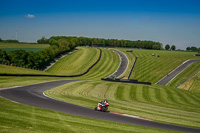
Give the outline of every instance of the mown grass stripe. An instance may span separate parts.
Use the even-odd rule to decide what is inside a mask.
[[[131,100],[136,100],[136,91],[137,87],[135,86],[131,86],[130,92],[129,96]]]
[[[123,94],[124,90],[124,86],[118,86],[115,94],[116,99],[123,100],[124,100]]]

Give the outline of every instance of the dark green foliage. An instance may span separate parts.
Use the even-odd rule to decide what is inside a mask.
[[[0,37],[0,42],[2,42],[2,39]]]
[[[44,37],[40,38],[42,39],[37,40],[37,43],[40,44],[47,44],[48,42],[46,38]]]
[[[153,49],[158,50],[162,49],[162,43],[150,41],[139,41],[141,40],[136,41],[124,40],[111,39],[95,38],[80,37],[76,37],[58,36],[52,36],[48,41],[50,45],[59,45],[60,40],[66,39],[69,43],[70,41],[70,46],[74,47],[75,45],[78,46],[101,46],[118,47],[129,47],[136,48],[149,49]]]
[[[9,43],[19,43],[19,41],[17,40],[13,40],[10,39],[6,40],[2,40],[2,42]]]
[[[176,46],[174,45],[172,45],[171,48],[171,50],[176,50]]]
[[[189,47],[187,47],[186,50],[189,51],[192,49]]]
[[[9,59],[7,53],[4,51],[0,49],[0,63],[1,63],[5,64],[4,63],[8,64],[9,63]]]
[[[165,47],[165,50],[169,50],[170,49],[170,45],[168,43]]]
[[[193,46],[191,47],[191,51],[195,52],[198,51],[198,48]]]
[[[11,63],[19,66],[25,66],[26,63],[27,65],[27,60],[26,60],[28,56],[28,53],[24,50],[17,50],[15,51],[11,51],[8,55]]]
[[[40,44],[44,44],[49,43],[51,46],[47,48],[40,51],[34,53],[32,52],[27,52],[24,50],[19,50],[13,51],[8,54],[1,52],[2,55],[0,59],[1,62],[6,62],[10,63],[14,65],[32,68],[38,69],[42,69],[52,60],[56,57],[64,53],[74,49],[77,46],[98,46],[119,47],[129,47],[147,49],[153,49],[158,50],[162,49],[162,44],[158,42],[148,41],[142,41],[138,40],[138,41],[123,40],[111,39],[93,38],[79,37],[59,36],[52,36],[51,38],[47,39],[43,37],[37,41]],[[20,42],[17,40],[5,40],[5,42]]]
[[[78,42],[78,39],[73,38],[67,39],[59,39],[59,41],[52,39],[47,40],[43,37],[42,37],[39,42],[42,43],[42,44],[48,42],[46,41],[50,41],[52,43],[50,47],[34,53],[35,52],[28,52],[24,50],[17,50],[9,52],[7,56],[7,54],[6,52],[1,50],[0,53],[1,57],[0,58],[0,63],[4,63],[8,64],[10,63],[15,66],[18,66],[31,68],[38,69],[42,69],[52,60],[56,57],[63,53],[67,52],[73,49],[77,46]],[[45,42],[44,41],[45,39]]]

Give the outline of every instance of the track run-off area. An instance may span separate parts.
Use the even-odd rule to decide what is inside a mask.
[[[184,132],[200,132],[200,129],[191,128],[182,126],[177,126],[169,124],[165,124],[161,123],[134,117],[134,116],[125,115],[113,113],[107,113],[97,112],[92,109],[85,107],[80,106],[65,102],[60,101],[55,99],[53,99],[45,95],[44,94],[45,91],[56,87],[65,84],[75,82],[81,80],[59,80],[61,81],[56,81],[37,84],[20,87],[13,88],[9,89],[5,89],[0,91],[0,96],[18,103],[22,103],[24,104],[33,106],[52,110],[66,113],[74,115],[82,116],[92,118],[111,121],[116,122],[128,124],[141,126],[148,127],[170,130]],[[124,56],[123,52],[121,56],[118,52],[121,58],[121,63],[118,69],[114,74],[116,74],[115,76],[117,77],[123,74],[126,69],[128,64],[128,59]],[[172,79],[178,74],[174,74],[174,76],[169,76],[173,78]],[[175,69],[173,72],[176,71]]]

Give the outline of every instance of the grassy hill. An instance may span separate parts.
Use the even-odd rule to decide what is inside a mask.
[[[57,74],[64,75],[75,75],[83,73],[92,65],[98,60],[100,52],[101,51],[95,48],[85,47],[80,47],[79,46],[80,50],[72,54],[65,57],[54,64],[51,68],[46,71],[49,72],[49,73],[59,75]],[[98,79],[109,76],[110,75],[116,71],[120,63],[120,61],[119,57],[117,53],[112,51],[112,50],[101,48],[102,52],[102,55],[100,61],[86,74],[80,77],[76,77],[78,78],[91,79]]]
[[[117,69],[120,63],[120,59],[118,54],[115,52],[114,52],[111,50],[103,48],[101,48],[102,50],[102,56],[99,62],[86,74],[80,77],[80,78],[89,79],[98,79],[106,77],[114,73]]]
[[[133,61],[134,59],[133,55],[134,56],[137,56],[137,61],[130,78],[132,79],[136,79],[140,81],[147,82],[155,83],[177,67],[185,61],[189,59],[198,58],[193,56],[193,52],[189,52],[173,51],[152,50],[133,49],[133,53],[132,51],[133,56],[131,57]],[[156,57],[157,54],[158,55],[161,57]],[[153,53],[155,56],[152,56]]]
[[[98,59],[100,55],[100,50],[95,48],[89,47],[79,47],[80,50],[77,51],[69,55],[68,55],[57,62],[50,68],[46,71],[52,74],[61,75],[76,75],[81,74],[87,71],[89,67],[93,65]]]
[[[199,121],[200,123],[200,94],[194,93],[189,92],[184,90],[168,88],[169,87],[155,85],[151,86],[134,84],[124,83],[116,83],[104,81],[97,81],[93,80],[91,81],[81,81],[68,84],[46,91],[45,93],[51,97],[64,101],[76,104],[83,106],[83,105],[90,108],[94,108],[97,104],[98,101],[105,99],[109,100],[111,105],[109,109],[111,111],[137,116],[148,118],[156,121],[173,124],[187,126],[196,127],[200,128]]]
[[[153,85],[149,86],[145,85],[122,83],[116,83],[97,80],[83,81],[76,82],[64,85],[45,92],[48,95],[57,99],[92,108],[96,106],[98,101],[105,99],[105,98],[109,100],[110,104],[109,110],[111,111],[133,115],[147,118],[161,122],[193,127],[200,128],[200,93],[198,86],[200,86],[199,81],[200,77],[199,73],[194,77],[178,87],[184,89],[188,87],[190,91],[174,88],[175,84],[196,71],[199,67],[199,63],[195,63],[176,79],[168,86]],[[100,129],[103,132],[157,132],[168,132],[170,131],[147,128],[105,121],[75,116],[57,112],[19,104],[0,98],[0,124],[1,132],[10,132],[14,131],[19,132],[94,132]],[[138,58],[137,62],[131,77],[133,79],[138,79],[139,81],[143,81],[155,83],[179,65],[185,60],[199,57],[194,57],[192,52],[165,51],[133,49],[133,53],[127,53],[126,49],[120,48],[116,50],[120,50],[126,54],[129,60],[129,69],[123,74],[127,77],[136,55]],[[81,50],[74,53],[67,57],[67,60],[61,60],[57,63],[55,68],[52,67],[48,73],[55,74],[59,74],[63,75],[63,70],[67,70],[69,74],[72,70],[74,74],[82,72],[92,64],[94,63],[98,56],[98,50],[94,48],[81,47]],[[77,78],[81,79],[99,79],[107,76],[115,72],[119,65],[120,61],[118,54],[108,49],[102,48],[102,56],[98,64],[97,64],[85,75]],[[50,81],[55,80],[61,80],[67,78],[45,77],[12,77],[0,76],[0,88],[4,88],[14,86],[22,86],[30,84]],[[48,72],[44,72],[22,68],[0,65],[0,73],[9,72],[7,73],[40,74],[45,74]],[[151,56],[154,53],[160,55],[160,57]]]

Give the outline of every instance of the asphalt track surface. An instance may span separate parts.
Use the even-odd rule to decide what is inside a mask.
[[[200,61],[200,59],[190,59],[192,60],[188,60],[184,62],[182,63],[184,64],[182,64],[175,69],[159,81],[156,83],[162,85],[166,85],[179,74],[188,67],[192,64],[197,61]]]
[[[117,50],[111,49],[114,51],[120,56],[121,60],[120,66],[118,67],[117,71],[112,74],[112,76],[118,77],[124,73],[128,65],[128,60],[125,54]]]

